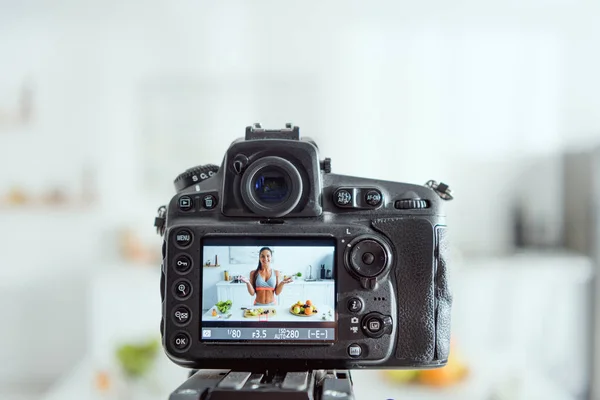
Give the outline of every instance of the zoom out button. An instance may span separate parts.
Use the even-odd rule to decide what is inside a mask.
[[[181,306],[177,307],[173,313],[173,318],[176,324],[180,325],[184,325],[189,322],[191,317],[191,313],[189,309],[187,307]]]

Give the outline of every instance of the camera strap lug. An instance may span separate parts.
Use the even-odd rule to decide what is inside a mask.
[[[438,183],[438,182],[434,180],[430,180],[424,185],[435,191],[443,200],[447,200],[448,201],[453,199],[452,191],[448,186],[448,185],[442,182]]]
[[[159,207],[157,211],[157,216],[156,216],[154,221],[154,225],[156,228],[157,233],[161,236],[163,236],[164,235],[166,219],[166,206],[162,205],[164,206]]]

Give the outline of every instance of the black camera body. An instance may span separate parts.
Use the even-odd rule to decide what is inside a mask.
[[[232,142],[220,167],[207,166],[190,169],[175,179],[177,193],[156,219],[156,224],[164,238],[161,289],[163,346],[170,359],[181,366],[197,369],[211,368],[288,370],[382,368],[426,368],[444,366],[449,356],[451,297],[448,282],[448,239],[442,203],[452,197],[446,184],[430,181],[425,186],[333,174],[329,158],[321,161],[315,141],[300,137],[298,128],[288,124],[285,129],[268,131],[258,125],[246,128],[246,137]],[[260,286],[256,281],[248,283],[226,276],[252,276],[253,271],[265,271]],[[262,266],[258,258],[266,247],[270,247],[274,267]],[[257,304],[260,289],[268,290],[273,303]],[[293,279],[284,277],[284,271],[295,274]],[[296,272],[308,267],[310,272]]]

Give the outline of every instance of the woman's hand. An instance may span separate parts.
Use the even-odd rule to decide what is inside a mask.
[[[293,280],[293,279],[289,277],[285,279],[280,283],[284,284],[287,284],[292,282]]]
[[[245,278],[247,277],[241,276],[240,275],[240,280],[245,283],[247,284],[251,284],[250,283],[249,279]]]

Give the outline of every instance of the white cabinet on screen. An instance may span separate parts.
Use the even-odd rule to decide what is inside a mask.
[[[290,306],[298,301],[306,301],[305,294],[305,286],[302,281],[296,281],[291,283],[284,286],[283,289],[278,298],[278,304],[284,306]]]
[[[324,281],[311,282],[304,284],[304,296],[300,299],[295,300],[300,300],[304,301],[309,300],[317,307],[324,306],[330,307],[335,310],[335,298],[334,284],[333,280]]]
[[[252,305],[253,300],[253,296],[250,296],[247,289],[246,284],[242,283],[234,283],[224,281],[217,283],[217,300],[218,302],[230,300],[232,301],[232,307],[247,307]],[[206,309],[211,307],[212,305],[202,307]]]

